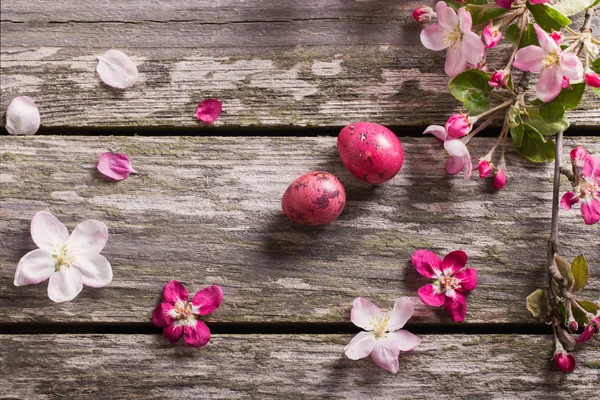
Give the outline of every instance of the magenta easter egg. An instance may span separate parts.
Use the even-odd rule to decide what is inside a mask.
[[[393,132],[381,125],[369,122],[357,122],[344,127],[338,136],[337,142],[338,152],[343,163],[352,174],[362,181],[372,184],[381,184],[393,178],[400,170],[403,163],[404,155],[401,142]]]
[[[295,222],[306,225],[314,226],[325,225],[336,219],[342,212],[345,206],[346,200],[346,194],[343,186],[335,176],[327,172],[319,171],[313,171],[299,177],[291,183],[285,192],[282,198],[282,207],[286,216]]]

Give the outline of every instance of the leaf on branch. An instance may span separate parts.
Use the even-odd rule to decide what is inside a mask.
[[[524,133],[521,142],[521,146],[517,147],[515,142],[515,147],[518,153],[530,160],[530,161],[540,163],[554,160],[555,148],[554,143],[552,140],[545,137],[534,127],[527,123],[523,123]],[[511,136],[513,135],[512,128],[511,130]]]
[[[474,115],[478,115],[488,110],[490,106],[489,93],[494,89],[489,84],[490,75],[485,72],[478,69],[469,69],[454,77],[449,83],[449,90],[456,98],[464,104],[468,112]]]
[[[562,27],[570,25],[571,23],[570,19],[551,6],[544,4],[532,4],[527,1],[527,8],[529,9],[538,25],[547,32],[551,32],[553,30],[560,31]]]
[[[581,254],[574,259],[571,269],[574,280],[573,290],[580,292],[586,285],[588,281],[589,276],[588,269],[588,265],[586,260],[584,256]]]
[[[508,124],[510,128],[510,133],[514,144],[517,148],[522,146],[524,132],[524,128],[521,116],[520,115],[520,110],[514,106],[510,106],[508,113]]]
[[[537,289],[526,298],[526,307],[530,312],[534,318],[544,320],[548,316],[549,312],[548,296],[546,291],[542,289]]]
[[[499,17],[503,15],[508,11],[506,8],[500,7],[494,4],[487,4],[481,5],[469,4],[464,8],[471,14],[472,18],[472,25],[475,26],[482,24],[486,24],[490,21]]]
[[[586,84],[582,82],[583,83],[572,84],[571,87],[564,88],[556,98],[550,102],[544,103],[540,106],[540,115],[543,119],[545,121],[549,123],[554,123],[563,119],[565,111],[571,110],[577,107],[581,100],[585,90]]]
[[[528,121],[530,124],[532,126],[543,135],[547,136],[554,135],[561,131],[565,131],[570,125],[567,119],[564,115],[559,119],[555,121],[549,121],[544,118],[540,113],[540,108],[536,107],[528,109]],[[532,102],[533,105],[537,103]]]
[[[574,278],[573,274],[571,270],[571,264],[565,259],[559,255],[555,255],[554,260],[559,271],[563,278],[567,279],[567,289],[572,289],[574,282]]]
[[[566,16],[570,16],[578,13],[584,11],[600,1],[600,0],[565,0],[553,5],[554,8],[561,13]]]
[[[518,48],[522,48],[530,45],[534,45],[539,46],[539,42],[537,36],[534,25],[530,23],[525,28],[522,35]],[[513,24],[506,29],[505,35],[507,40],[511,43],[515,44],[518,37],[519,32],[519,28],[518,24]]]

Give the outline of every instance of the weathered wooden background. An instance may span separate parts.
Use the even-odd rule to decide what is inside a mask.
[[[553,372],[551,362],[553,347],[549,328],[532,320],[524,306],[524,297],[544,283],[545,246],[550,226],[551,166],[531,164],[510,150],[507,155],[511,176],[507,189],[496,193],[489,180],[445,176],[442,150],[432,137],[412,137],[429,123],[442,123],[458,104],[447,92],[442,53],[427,52],[417,39],[421,29],[409,15],[421,1],[276,1],[38,1],[2,1],[1,106],[4,110],[14,95],[33,96],[40,109],[43,127],[37,137],[0,137],[0,398],[343,398],[536,399],[591,398],[600,388],[600,345],[597,339],[575,353],[579,368],[571,376]],[[53,304],[47,297],[45,284],[14,288],[14,269],[21,256],[35,247],[28,232],[31,216],[38,210],[50,210],[71,228],[84,219],[98,218],[109,226],[109,242],[103,253],[111,262],[116,278],[104,289],[86,289],[71,303]],[[349,322],[350,303],[359,295],[388,307],[399,295],[412,297],[417,306],[408,328],[424,339],[414,352],[400,355],[400,372],[395,377],[375,367],[370,360],[350,361],[341,352],[355,330]],[[315,137],[362,118],[392,126],[404,144],[407,159],[400,175],[378,188],[355,181],[338,160],[334,137]],[[200,350],[168,345],[149,320],[165,282],[179,278],[192,292],[212,283],[222,286],[226,295],[222,307],[207,319],[215,334],[209,346]],[[479,287],[469,296],[467,321],[454,325],[444,312],[424,305],[414,295],[426,282],[410,265],[410,254],[421,247],[443,254],[460,247],[469,253],[469,265],[479,270]],[[348,191],[348,205],[339,220],[324,228],[300,227],[284,219],[280,209],[280,196],[292,179],[312,169],[326,169],[338,176]],[[579,211],[560,211],[563,253],[568,259],[584,251],[590,265],[589,300],[600,294],[600,227],[583,225]],[[96,57],[113,47],[124,51],[138,64],[140,78],[133,88],[120,92],[102,85],[95,74]],[[574,126],[565,146],[583,145],[600,154],[600,101],[588,95],[579,109],[569,114]],[[129,154],[139,174],[119,183],[107,182],[94,170],[99,154],[111,150]],[[194,116],[195,105],[207,96],[222,99],[225,111],[214,127],[200,126]],[[487,152],[494,138],[475,139],[470,152],[479,157]],[[500,48],[489,60],[498,62],[508,54]],[[136,132],[157,135],[152,137],[129,136]]]

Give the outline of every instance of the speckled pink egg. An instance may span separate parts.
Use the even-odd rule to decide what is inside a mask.
[[[348,170],[356,177],[362,181],[372,184],[381,184],[393,178],[401,169],[404,157],[402,144],[395,134],[384,126],[369,122],[356,122],[343,128],[338,136],[337,145],[341,160]]]
[[[306,225],[314,226],[325,225],[336,219],[342,212],[345,206],[346,200],[346,194],[343,186],[335,176],[327,172],[319,171],[313,171],[299,177],[291,183],[285,192],[282,198],[282,207],[286,216],[295,222]]]

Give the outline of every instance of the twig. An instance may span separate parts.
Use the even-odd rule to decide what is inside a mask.
[[[556,317],[558,313],[558,307],[555,295],[552,288],[552,281],[554,280],[557,270],[554,257],[558,251],[558,214],[560,178],[560,173],[562,156],[563,138],[563,132],[561,131],[556,135],[555,150],[555,162],[553,188],[551,231],[547,246],[547,260],[548,292],[548,296],[552,310],[553,317]],[[553,326],[556,322],[558,318],[552,318]],[[560,285],[564,282],[559,282]]]

